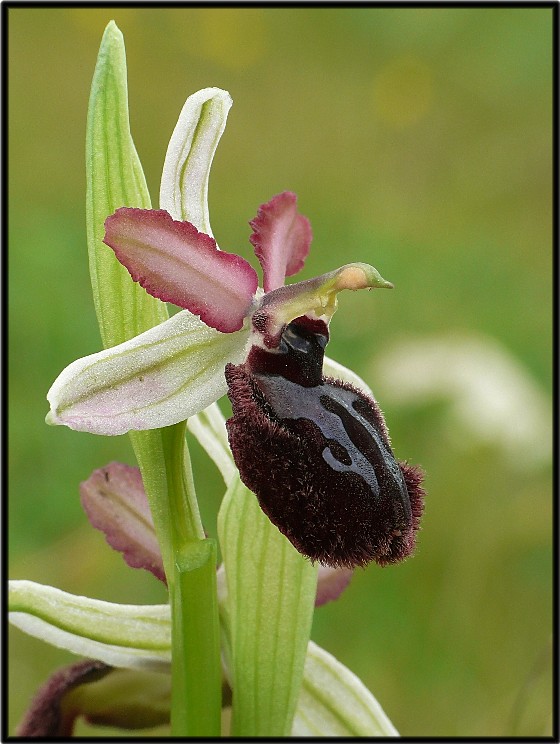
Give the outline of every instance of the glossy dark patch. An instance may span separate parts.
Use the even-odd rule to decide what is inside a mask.
[[[253,373],[268,376],[278,376],[298,384],[303,387],[310,387],[320,384],[322,380],[322,368],[325,348],[329,339],[328,327],[321,321],[316,321],[306,318],[301,318],[287,326],[282,335],[278,347],[272,350],[262,348],[258,346],[253,346],[246,363]]]

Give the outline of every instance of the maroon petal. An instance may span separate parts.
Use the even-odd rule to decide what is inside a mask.
[[[349,584],[353,574],[353,569],[347,568],[336,568],[320,565],[318,572],[318,580],[315,606],[320,606],[330,601],[336,600]]]
[[[192,223],[176,221],[164,210],[146,210],[122,207],[106,219],[105,226],[106,231],[104,242],[113,249],[119,261],[127,268],[133,279],[155,297],[186,309],[199,316],[208,325],[225,333],[239,331],[250,308],[258,283],[256,272],[243,258],[219,250],[213,238],[198,231]]]
[[[165,583],[165,577],[161,555],[148,502],[139,469],[115,462],[103,468],[94,471],[90,477],[80,485],[81,502],[91,524],[103,532],[109,545],[121,553],[129,566],[148,570]]]
[[[17,730],[16,735],[20,737],[31,738],[54,738],[72,736],[75,720],[80,712],[71,706],[65,705],[65,697],[73,690],[80,685],[96,681],[108,674],[113,668],[99,661],[91,660],[84,660],[63,668],[54,673],[38,691]]]
[[[286,276],[292,276],[302,269],[307,256],[312,238],[311,226],[307,218],[297,213],[297,198],[294,193],[286,191],[275,196],[267,203],[260,206],[256,217],[249,224],[254,229],[250,239],[263,270],[265,293],[283,285]]]

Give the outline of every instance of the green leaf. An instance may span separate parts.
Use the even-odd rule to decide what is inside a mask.
[[[77,654],[97,659],[110,665],[128,668],[142,668],[164,671],[169,670],[171,639],[170,610],[168,605],[144,606],[117,604],[74,595],[49,586],[23,580],[9,582],[8,605],[10,622],[28,634]]]
[[[111,249],[103,243],[105,219],[121,206],[151,208],[151,203],[143,171],[130,133],[129,122],[126,60],[123,36],[112,20],[106,28],[101,44],[91,90],[88,112],[86,140],[86,216],[90,271],[95,306],[104,347],[109,347],[120,343],[165,320],[168,316],[165,304],[147,294],[141,286],[131,281],[128,271],[119,263]]]
[[[223,501],[218,520],[218,528],[227,581],[232,684],[233,688],[232,736],[289,736],[301,685],[316,593],[317,568],[297,552],[289,542],[271,523],[261,510],[255,497],[237,478],[232,482]]]
[[[310,641],[308,647],[302,687],[292,731],[293,737],[312,736],[368,737],[377,736],[398,736],[398,733],[373,695],[355,675],[329,653]]]
[[[89,262],[94,302],[104,348],[122,343],[167,319],[168,315],[165,304],[147,294],[143,288],[133,282],[126,269],[119,263],[111,249],[103,243],[105,219],[122,205],[150,209],[151,203],[142,168],[131,136],[129,124],[126,58],[123,35],[112,20],[105,29],[93,78],[88,111],[86,139],[86,215]],[[168,488],[165,463],[166,455],[160,432],[156,430],[130,434],[148,497],[168,581],[173,572],[173,561],[170,540],[172,522],[167,504]]]

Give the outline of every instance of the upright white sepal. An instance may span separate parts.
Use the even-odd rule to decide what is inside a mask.
[[[191,222],[200,231],[212,236],[207,203],[209,173],[214,154],[226,124],[227,116],[232,104],[232,99],[228,92],[217,88],[206,88],[190,96],[183,107],[169,144],[163,168],[160,191],[160,208],[168,211],[174,219]]]

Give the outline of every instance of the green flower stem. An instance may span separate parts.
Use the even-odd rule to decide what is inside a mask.
[[[171,516],[171,538],[174,561],[173,578],[169,585],[172,617],[172,677],[171,726],[172,734],[178,736],[219,736],[221,724],[221,675],[219,622],[216,579],[217,548],[214,540],[205,538],[197,503],[188,449],[185,438],[186,426],[186,422],[161,430],[165,450],[169,456],[166,463],[169,500],[169,512]]]
[[[171,524],[171,538],[174,549],[174,554],[181,551],[186,543],[203,540],[206,536],[201,522],[195,490],[188,447],[186,441],[186,431],[187,421],[159,430],[161,434],[164,450],[167,454],[166,463],[166,478],[168,486],[170,513],[173,517]]]
[[[172,735],[198,737],[219,737],[221,724],[221,678],[219,621],[216,588],[216,570],[217,548],[215,539],[206,539],[185,546],[182,552],[176,556],[174,583],[171,599],[172,623],[172,680],[171,725]]]

